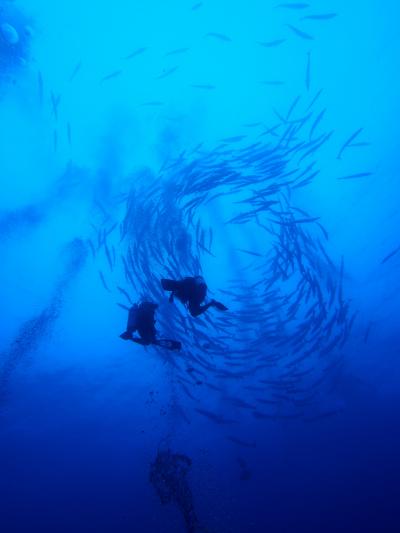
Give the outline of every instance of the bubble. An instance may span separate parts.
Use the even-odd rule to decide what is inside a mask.
[[[25,29],[25,34],[30,37],[32,37],[34,35],[34,31],[32,27],[28,25],[26,27],[25,25],[24,31]]]
[[[0,27],[1,37],[5,40],[7,44],[12,45],[16,45],[19,41],[19,35],[17,31],[11,24],[7,23],[2,23]]]

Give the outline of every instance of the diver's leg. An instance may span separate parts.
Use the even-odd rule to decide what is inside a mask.
[[[157,331],[156,330],[153,324],[140,324],[137,330],[139,334],[140,338],[148,344],[153,344],[156,340]]]
[[[214,300],[211,300],[211,301],[204,305],[192,304],[189,303],[189,310],[191,315],[195,317],[200,315],[207,311],[211,306],[215,307],[220,310],[223,311],[229,309],[221,303]]]
[[[138,305],[136,304],[131,307],[129,311],[127,324],[126,331],[119,336],[124,340],[128,340],[132,339],[133,334],[136,330],[137,317],[138,309]]]
[[[211,303],[213,306],[219,310],[224,311],[228,310],[228,308],[223,304],[215,300],[212,300]]]

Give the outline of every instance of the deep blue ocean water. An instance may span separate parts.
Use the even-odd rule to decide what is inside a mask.
[[[398,133],[400,77],[399,5],[395,0],[278,2],[255,0],[88,1],[0,0],[0,532],[126,533],[399,532],[400,450],[399,344],[400,236]],[[180,352],[154,346],[145,347],[121,340],[131,304],[147,300],[157,302],[156,326],[159,337],[180,340]],[[211,308],[201,317],[191,317],[184,305],[161,289],[160,279],[202,275],[208,284],[208,296],[226,304],[227,312]]]

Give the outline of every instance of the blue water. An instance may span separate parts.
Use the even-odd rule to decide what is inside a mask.
[[[2,532],[177,532],[243,533],[399,531],[399,312],[400,222],[398,172],[399,61],[398,2],[392,1],[291,2],[206,0],[67,2],[0,0],[0,311],[0,527]],[[230,308],[193,318],[179,301],[170,303],[158,280],[201,274],[206,279],[210,295]],[[121,341],[130,305],[143,300],[157,301],[156,326],[159,336],[181,341],[181,352]]]

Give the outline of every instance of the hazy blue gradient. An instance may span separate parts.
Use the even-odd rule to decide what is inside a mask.
[[[400,252],[383,261],[400,246],[399,134],[400,78],[399,2],[346,0],[300,2],[203,0],[195,10],[196,0],[99,0],[0,0],[0,30],[5,22],[17,29],[21,43],[11,46],[0,31],[0,530],[4,533],[128,533],[184,533],[184,522],[177,506],[162,505],[149,481],[149,468],[161,446],[191,457],[190,485],[198,519],[208,533],[399,532],[400,460],[400,324]],[[135,301],[147,293],[140,276],[135,276],[137,291],[125,280],[122,258],[145,233],[136,231],[136,218],[122,243],[117,232],[127,217],[128,195],[145,194],[152,184],[182,183],[178,166],[168,170],[168,165],[181,157],[188,163],[213,152],[223,139],[245,135],[238,145],[248,147],[286,115],[297,95],[303,113],[321,88],[311,124],[326,109],[313,134],[334,133],[314,156],[319,173],[309,185],[292,191],[291,202],[320,221],[330,237],[326,245],[336,276],[344,259],[343,290],[356,321],[341,354],[341,372],[302,418],[257,419],[246,410],[227,404],[226,395],[250,402],[243,386],[256,383],[250,379],[224,380],[219,392],[201,385],[189,387],[190,398],[178,379],[188,353],[168,354],[121,341],[127,312],[116,304],[126,303],[117,287],[123,287]],[[201,255],[203,271],[210,289],[235,312],[246,306],[217,291],[229,289],[231,278],[240,279],[249,304],[253,296],[246,289],[259,278],[239,248],[262,254],[272,250],[272,242],[254,225],[225,224],[241,210],[229,197],[223,196],[197,211],[193,219],[214,230],[213,256]],[[101,232],[117,224],[109,240],[117,255],[112,271],[101,243]],[[195,410],[203,408],[235,420],[235,425],[218,425]],[[160,221],[160,236],[172,223],[175,197],[172,193],[170,214]],[[360,128],[356,141],[364,145],[348,148],[337,158],[343,144]],[[159,306],[163,317],[171,311],[165,295]],[[325,20],[301,18],[331,13],[338,15]],[[244,199],[252,188],[244,187],[234,199]],[[364,172],[372,174],[357,179],[337,179]],[[229,435],[252,445],[246,448],[228,439]],[[307,33],[311,38],[300,37],[289,26]],[[196,226],[185,228],[194,240]],[[173,335],[174,322],[165,326]],[[146,227],[146,211],[139,216]],[[107,291],[98,273],[104,273]],[[250,473],[243,477],[243,463]]]

